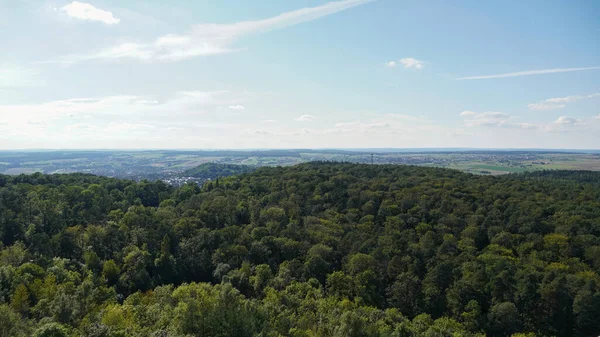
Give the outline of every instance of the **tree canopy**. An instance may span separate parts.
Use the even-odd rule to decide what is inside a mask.
[[[0,176],[0,336],[164,336],[303,336],[598,336],[600,325],[600,173],[568,171],[537,172],[494,177],[473,175],[446,169],[388,165],[365,165],[317,162],[282,168],[262,168],[247,174],[207,182],[202,186],[190,184],[175,188],[161,182],[136,182],[81,174]]]
[[[193,177],[205,180],[214,180],[220,177],[225,177],[234,175],[238,175],[251,172],[257,169],[256,167],[245,165],[230,164],[210,163],[206,163],[198,166],[194,168],[184,171],[181,175],[186,176]]]

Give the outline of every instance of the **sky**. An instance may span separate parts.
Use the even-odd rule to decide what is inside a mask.
[[[0,0],[0,149],[181,149],[306,148],[437,148],[441,147],[600,149],[600,0],[565,1],[547,0],[512,1],[444,0],[346,0],[330,2],[322,0],[252,0],[189,1],[127,0]]]

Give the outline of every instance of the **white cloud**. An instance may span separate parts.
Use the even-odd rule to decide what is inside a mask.
[[[268,124],[272,123],[276,123],[276,120],[270,119],[268,120],[264,120],[263,123]]]
[[[245,110],[245,107],[242,105],[231,105],[227,108],[234,110]]]
[[[323,142],[328,142],[335,139],[344,139],[347,147],[350,143],[363,145],[375,139],[387,139],[390,144],[397,144],[398,139],[402,139],[406,141],[411,138],[417,137],[421,134],[435,134],[446,133],[448,130],[444,127],[439,126],[432,123],[423,123],[426,121],[419,119],[417,123],[401,117],[397,119],[397,116],[405,116],[401,115],[386,114],[371,120],[362,120],[336,123],[330,128],[302,128],[300,134],[303,135],[307,134],[324,137],[317,146],[323,148]],[[415,117],[409,116],[412,120]]]
[[[538,125],[529,123],[516,123],[512,124],[519,128],[524,129],[538,129],[539,127]]]
[[[575,118],[567,116],[561,116],[553,122],[546,125],[545,130],[551,133],[571,133],[575,131],[583,133],[587,131],[591,131],[597,133],[599,130],[593,131],[593,127],[589,129],[586,125],[586,121],[582,119]]]
[[[375,123],[367,124],[364,126],[368,129],[377,129],[388,128],[392,126],[390,124],[386,122],[381,122],[383,123]]]
[[[61,63],[71,63],[99,59],[134,59],[146,62],[174,62],[200,56],[214,55],[233,52],[239,50],[231,47],[235,42],[245,36],[262,33],[291,26],[310,21],[326,16],[360,5],[373,1],[374,0],[344,0],[328,3],[320,6],[305,8],[288,12],[264,20],[238,22],[231,24],[202,24],[194,25],[186,34],[169,34],[157,38],[152,42],[146,43],[126,42],[88,55],[72,55],[62,59]]]
[[[388,122],[375,122],[367,123],[355,121],[356,122],[347,122],[339,123],[335,124],[333,129],[323,131],[326,133],[332,133],[355,132],[363,132],[361,133],[370,132],[387,132],[384,130],[392,128],[392,125]]]
[[[211,127],[211,124],[201,124],[201,117],[208,114],[217,115],[218,108],[238,99],[231,94],[225,91],[206,92],[202,91],[181,91],[175,93],[167,99],[160,100],[150,97],[128,95],[110,96],[95,98],[78,98],[53,101],[35,104],[7,105],[0,105],[0,119],[14,129],[22,128],[24,133],[34,125],[39,128],[50,128],[59,125],[77,125],[70,128],[80,128],[83,120],[86,125],[104,126],[111,131],[130,129],[134,128],[138,130],[148,127],[171,127],[200,126],[204,128]],[[110,125],[109,121],[116,124]]]
[[[392,61],[386,62],[386,66],[390,68],[394,68],[400,64],[401,65],[405,68],[408,69],[412,68],[415,69],[419,69],[417,70],[423,69],[424,65],[424,61],[418,60],[414,58],[403,58],[396,61]]]
[[[516,72],[500,74],[490,75],[481,75],[464,77],[456,78],[456,80],[474,80],[487,79],[502,78],[522,76],[526,76],[547,74],[578,71],[595,70],[600,69],[600,67],[597,66],[593,67],[569,68],[559,68],[549,69],[535,70]]]
[[[600,97],[600,93],[594,93],[587,95],[575,95],[563,97],[553,98],[547,99],[541,102],[537,103],[528,104],[528,108],[532,110],[545,110],[560,109],[566,107],[566,103],[576,102],[576,101],[598,97]]]
[[[501,112],[484,112],[480,113],[471,111],[464,111],[460,114],[464,119],[464,126],[473,130],[477,130],[481,127],[488,128],[499,128],[493,132],[482,132],[481,135],[487,134],[491,135],[501,131],[501,129],[505,129],[509,132],[519,130],[536,130],[536,137],[547,137],[541,135],[552,133],[571,133],[574,131],[581,132],[583,138],[598,131],[592,120],[574,118],[566,116],[562,116],[555,120],[541,123],[535,123],[521,122],[519,117],[512,116]],[[528,137],[534,137],[531,133]]]
[[[477,119],[496,119],[503,120],[512,118],[507,114],[502,112],[484,112],[480,113],[472,111],[464,111],[460,113],[460,116],[465,117],[471,117]]]
[[[570,117],[564,116],[560,116],[554,123],[554,124],[559,125],[566,125],[571,126],[583,124],[581,120]]]
[[[464,111],[460,113],[460,116],[464,117],[467,116],[474,116],[478,115],[478,113],[471,111]]]
[[[581,99],[585,97],[579,96],[566,96],[568,97],[553,98],[547,99],[546,102],[555,104],[560,103],[568,103],[576,101]],[[593,95],[590,95],[590,97],[593,97]]]
[[[423,61],[412,58],[404,58],[399,60],[399,62],[406,68],[422,69],[424,66]]]
[[[303,115],[297,118],[295,118],[296,121],[307,122],[311,122],[317,119],[316,118],[316,117],[312,115],[310,115],[306,114],[308,115]]]
[[[564,104],[550,104],[545,102],[541,102],[539,103],[535,103],[529,104],[527,105],[530,110],[549,110],[560,109],[566,107],[566,105]]]
[[[518,118],[514,117],[502,112],[484,112],[480,113],[466,110],[460,113],[460,116],[464,118],[464,125],[467,127],[497,127],[508,128],[531,129],[539,128],[534,124],[517,122]]]
[[[91,98],[75,98],[31,104],[0,105],[0,144],[0,148],[20,148],[24,147],[47,148],[139,148],[158,147],[167,148],[194,147],[201,143],[207,147],[235,147],[234,140],[239,140],[244,130],[252,127],[261,122],[244,117],[237,121],[231,121],[230,116],[222,113],[222,107],[234,105],[244,97],[242,93],[222,91],[178,91],[166,97],[161,97],[126,95]],[[173,137],[175,131],[177,136]]]
[[[77,19],[84,20],[101,22],[108,25],[118,24],[120,21],[120,19],[114,17],[112,13],[95,7],[93,5],[76,1],[75,1],[61,8],[60,10],[65,13],[69,16]]]

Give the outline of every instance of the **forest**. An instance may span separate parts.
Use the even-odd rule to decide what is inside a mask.
[[[232,164],[205,163],[193,168],[185,171],[180,175],[198,178],[204,181],[207,180],[213,180],[220,177],[224,177],[243,174],[252,172],[257,168],[255,167],[246,165]]]
[[[172,187],[162,182],[132,181],[77,173],[71,174],[0,176],[0,336],[73,337],[126,337],[257,336],[261,337],[506,336],[599,336],[600,326],[600,173],[587,171],[544,171],[496,176],[479,176],[448,169],[408,166],[314,162],[288,167],[264,167],[249,173],[227,177],[205,183]]]

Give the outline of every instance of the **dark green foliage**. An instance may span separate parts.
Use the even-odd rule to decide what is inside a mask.
[[[238,175],[252,172],[257,169],[256,167],[244,165],[228,164],[209,163],[205,163],[200,165],[196,167],[185,171],[181,174],[182,176],[198,178],[204,180],[214,180],[220,177],[226,177],[234,175]]]
[[[473,336],[477,335],[596,336],[600,334],[600,174],[592,172],[553,171],[503,176],[477,176],[450,170],[404,166],[313,163],[284,168],[263,168],[242,176],[222,177],[201,187],[191,184],[174,189],[160,182],[134,182],[79,174],[0,177],[0,336],[170,336]]]

